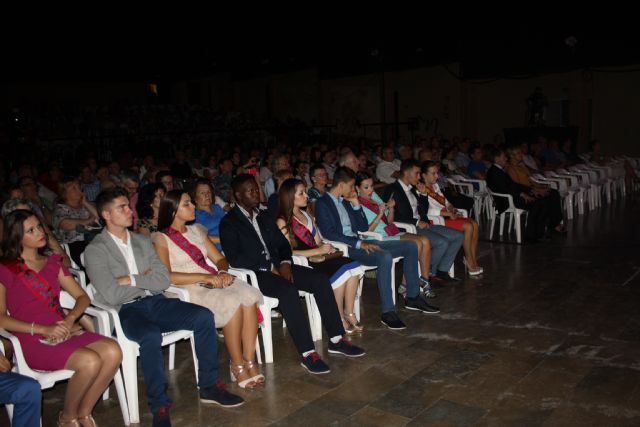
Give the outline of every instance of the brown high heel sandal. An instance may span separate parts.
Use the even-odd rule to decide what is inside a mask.
[[[361,323],[357,320],[355,313],[348,313],[345,318],[347,321],[353,328],[355,333],[362,333],[364,329],[364,328]]]
[[[258,385],[264,385],[266,381],[265,376],[261,373],[258,370],[258,374],[254,375],[251,379]],[[258,369],[258,365],[253,360],[251,361],[246,361],[245,359],[245,366],[249,373],[250,375],[251,373],[250,371],[254,369]]]
[[[251,389],[255,388],[256,384],[255,380],[251,376],[244,380],[239,380],[239,377],[244,374],[250,375],[244,364],[238,365],[234,365],[230,360],[230,376],[232,382],[236,382],[240,388],[247,389]]]
[[[79,416],[77,419],[82,427],[98,427],[97,424],[91,414],[90,414],[83,416]]]
[[[59,414],[57,424],[58,427],[82,427],[79,423],[77,418],[71,418],[73,419],[63,421],[62,418],[62,410]]]

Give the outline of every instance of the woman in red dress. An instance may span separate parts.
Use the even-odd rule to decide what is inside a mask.
[[[42,252],[46,245],[45,233],[40,222],[33,212],[17,209],[5,218],[5,232],[2,243],[4,257],[0,266],[0,327],[11,332],[19,339],[27,363],[33,369],[47,371],[67,369],[75,372],[68,382],[63,409],[59,415],[58,426],[96,426],[91,413],[97,401],[116,373],[122,358],[120,347],[114,340],[82,329],[78,324],[78,320],[90,303],[89,297],[75,281],[62,263],[62,258],[58,255],[44,256]],[[76,300],[75,306],[65,315],[59,303],[61,287]]]
[[[424,187],[420,191],[428,195],[429,203],[428,216],[444,216],[445,226],[464,232],[463,248],[465,255],[465,265],[470,276],[478,275],[483,273],[483,268],[478,265],[476,255],[479,234],[478,223],[472,218],[463,218],[451,203],[449,203],[437,184],[439,167],[437,162],[431,161],[427,161],[422,164],[421,171],[421,176]]]

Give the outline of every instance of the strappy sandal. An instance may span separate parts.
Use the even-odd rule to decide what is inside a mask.
[[[82,427],[79,423],[77,418],[73,418],[69,420],[62,420],[62,410],[59,414],[57,424],[58,427]]]
[[[361,333],[363,332],[364,328],[361,323],[357,320],[355,313],[348,313],[345,318],[349,324],[353,327],[354,331],[354,332]]]
[[[84,416],[79,416],[77,419],[82,427],[98,427],[96,422],[92,416],[93,415],[89,414]]]
[[[264,385],[266,381],[264,375],[258,371],[258,374],[254,375],[251,379],[255,382],[256,385]],[[250,375],[251,374],[251,370],[256,369],[258,369],[258,365],[253,360],[251,361],[246,361],[245,359],[245,366]]]
[[[244,380],[239,380],[240,376],[244,374],[249,375],[249,373],[244,364],[234,365],[230,361],[230,376],[232,382],[236,382],[240,388],[254,389],[256,385],[254,378],[250,376]]]

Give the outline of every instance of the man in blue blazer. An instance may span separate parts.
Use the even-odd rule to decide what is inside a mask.
[[[439,309],[428,304],[423,298],[420,293],[418,266],[418,249],[415,242],[402,240],[367,242],[360,240],[357,233],[367,231],[369,226],[360,205],[354,206],[344,198],[348,198],[358,202],[354,197],[355,174],[350,168],[340,167],[335,171],[331,190],[319,199],[316,203],[315,211],[317,224],[323,236],[330,240],[342,242],[350,246],[349,251],[349,257],[358,261],[365,265],[377,266],[377,283],[381,300],[381,322],[391,329],[405,329],[405,325],[396,313],[392,296],[391,279],[393,272],[393,258],[403,256],[404,260],[403,266],[407,285],[407,297],[405,303],[407,309],[421,311],[425,313],[438,313]]]

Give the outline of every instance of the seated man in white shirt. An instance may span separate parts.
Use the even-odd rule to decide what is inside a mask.
[[[133,220],[126,190],[116,187],[101,192],[96,199],[97,211],[106,224],[102,232],[94,238],[85,251],[85,265],[96,291],[95,299],[118,310],[123,330],[128,339],[140,344],[140,359],[147,390],[148,402],[154,415],[153,426],[169,426],[169,408],[171,401],[166,392],[167,384],[161,347],[162,333],[178,330],[193,330],[198,361],[198,381],[200,400],[207,403],[215,403],[224,407],[234,407],[243,404],[243,399],[226,391],[218,377],[217,342],[213,313],[205,307],[184,302],[174,298],[165,298],[162,292],[170,286],[168,271],[158,257],[148,237],[127,231]]]
[[[390,184],[394,182],[398,176],[400,169],[400,161],[394,158],[394,153],[392,147],[385,147],[382,151],[382,161],[377,165],[376,172],[376,176],[377,180],[386,184]]]

